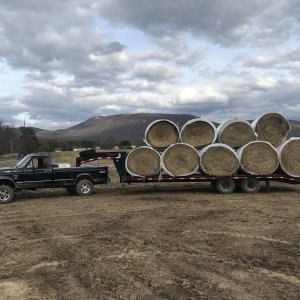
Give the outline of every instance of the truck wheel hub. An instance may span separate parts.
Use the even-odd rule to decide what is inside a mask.
[[[4,201],[8,200],[10,196],[10,192],[9,191],[5,189],[1,189],[0,192],[0,201]]]
[[[80,189],[82,193],[89,193],[90,189],[90,185],[85,183],[81,185]]]

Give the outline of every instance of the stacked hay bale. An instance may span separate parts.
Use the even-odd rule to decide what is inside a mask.
[[[280,167],[283,172],[288,175],[294,177],[300,177],[300,138],[291,138],[282,144],[278,149],[278,151],[280,159]]]
[[[268,113],[263,115],[257,119],[253,121],[251,125],[257,134],[257,140],[265,141],[271,143],[276,149],[284,142],[288,139],[291,131],[291,127],[288,121],[285,117],[278,113]]]
[[[191,120],[184,124],[181,130],[181,139],[183,143],[189,144],[197,149],[200,149],[215,142],[217,137],[217,135],[216,128],[214,124],[208,120],[201,118],[197,118]]]
[[[160,173],[160,154],[155,150],[149,147],[144,146],[135,149],[130,152],[126,158],[125,166],[129,174],[133,176],[138,176],[145,177],[154,176]]]
[[[202,171],[208,175],[213,176],[219,177],[230,176],[235,175],[239,167],[239,161],[237,156],[234,150],[229,146],[221,143],[217,143],[205,147],[205,148],[200,151],[200,166]]]
[[[233,119],[225,122],[220,125],[217,130],[218,136],[218,140],[219,142],[227,145],[235,149],[236,149],[243,146],[248,143],[256,140],[255,132],[254,131],[249,122],[244,120],[238,119]]]
[[[147,128],[145,134],[145,141],[149,146],[154,148],[155,149],[165,149],[172,144],[176,143],[180,140],[180,135],[179,130],[177,125],[171,121],[163,119],[159,120],[157,120],[151,123]]]
[[[164,119],[154,121],[147,127],[144,140],[147,146],[137,148],[129,153],[126,160],[126,169],[130,175],[146,177],[158,175],[162,171],[171,176],[187,176],[199,172],[212,176],[221,177],[231,176],[237,174],[238,170],[247,174],[261,176],[272,174],[278,169],[279,163],[282,171],[290,176],[300,177],[300,138],[288,140],[291,128],[288,122],[280,113],[267,113],[251,123],[240,119],[232,119],[221,124],[217,129],[213,123],[203,118],[192,119],[182,126],[181,132],[175,123]]]
[[[171,176],[186,176],[191,175],[198,171],[199,167],[200,160],[199,155],[196,149],[192,146],[188,144],[183,143],[171,144],[163,153],[161,160],[162,169]]]
[[[268,175],[273,173],[277,170],[279,163],[278,153],[274,147],[270,143],[263,141],[255,141],[247,144],[241,147],[237,152],[240,163],[241,169],[246,173],[253,175]]]

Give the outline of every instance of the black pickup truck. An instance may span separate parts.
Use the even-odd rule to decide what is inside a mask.
[[[47,155],[29,154],[19,161],[17,165],[13,167],[0,168],[0,204],[8,203],[14,200],[15,191],[28,190],[36,190],[42,188],[49,188],[64,187],[68,192],[84,196],[92,194],[94,185],[99,184],[106,184],[108,181],[108,167],[85,167],[63,168],[59,168],[51,164],[51,158]]]

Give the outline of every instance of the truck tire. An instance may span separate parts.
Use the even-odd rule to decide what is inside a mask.
[[[258,179],[253,177],[248,177],[250,178],[247,178],[242,181],[240,186],[242,191],[246,193],[257,193],[260,189],[261,183]]]
[[[87,157],[95,155],[96,153],[95,149],[89,149],[82,151],[79,153],[80,157]]]
[[[0,185],[0,204],[5,204],[13,201],[14,199],[14,190],[11,186],[7,185]]]
[[[215,184],[215,187],[218,192],[222,194],[229,194],[233,192],[235,190],[236,186],[236,185],[233,179],[229,178],[221,178],[223,179],[218,179]]]
[[[81,179],[83,180],[79,180],[76,185],[76,193],[80,196],[88,196],[92,194],[93,192],[94,187],[92,182],[90,180],[86,179]]]

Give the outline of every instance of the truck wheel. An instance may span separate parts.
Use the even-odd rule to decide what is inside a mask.
[[[243,192],[248,193],[256,193],[260,190],[261,182],[256,178],[252,178],[251,177],[244,179],[241,183],[241,188]]]
[[[7,185],[1,185],[0,188],[0,204],[5,204],[13,201],[14,199],[14,189],[11,187]]]
[[[218,192],[222,194],[227,194],[232,193],[235,189],[236,186],[234,180],[230,178],[224,178],[222,179],[218,179],[215,184],[215,187]]]
[[[92,194],[93,192],[93,188],[94,188],[93,184],[90,180],[86,179],[83,179],[79,181],[78,182],[76,185],[76,193],[81,196],[88,196]]]
[[[81,157],[85,157],[92,156],[96,154],[96,150],[94,149],[86,149],[88,150],[84,150],[79,153],[80,158]]]

